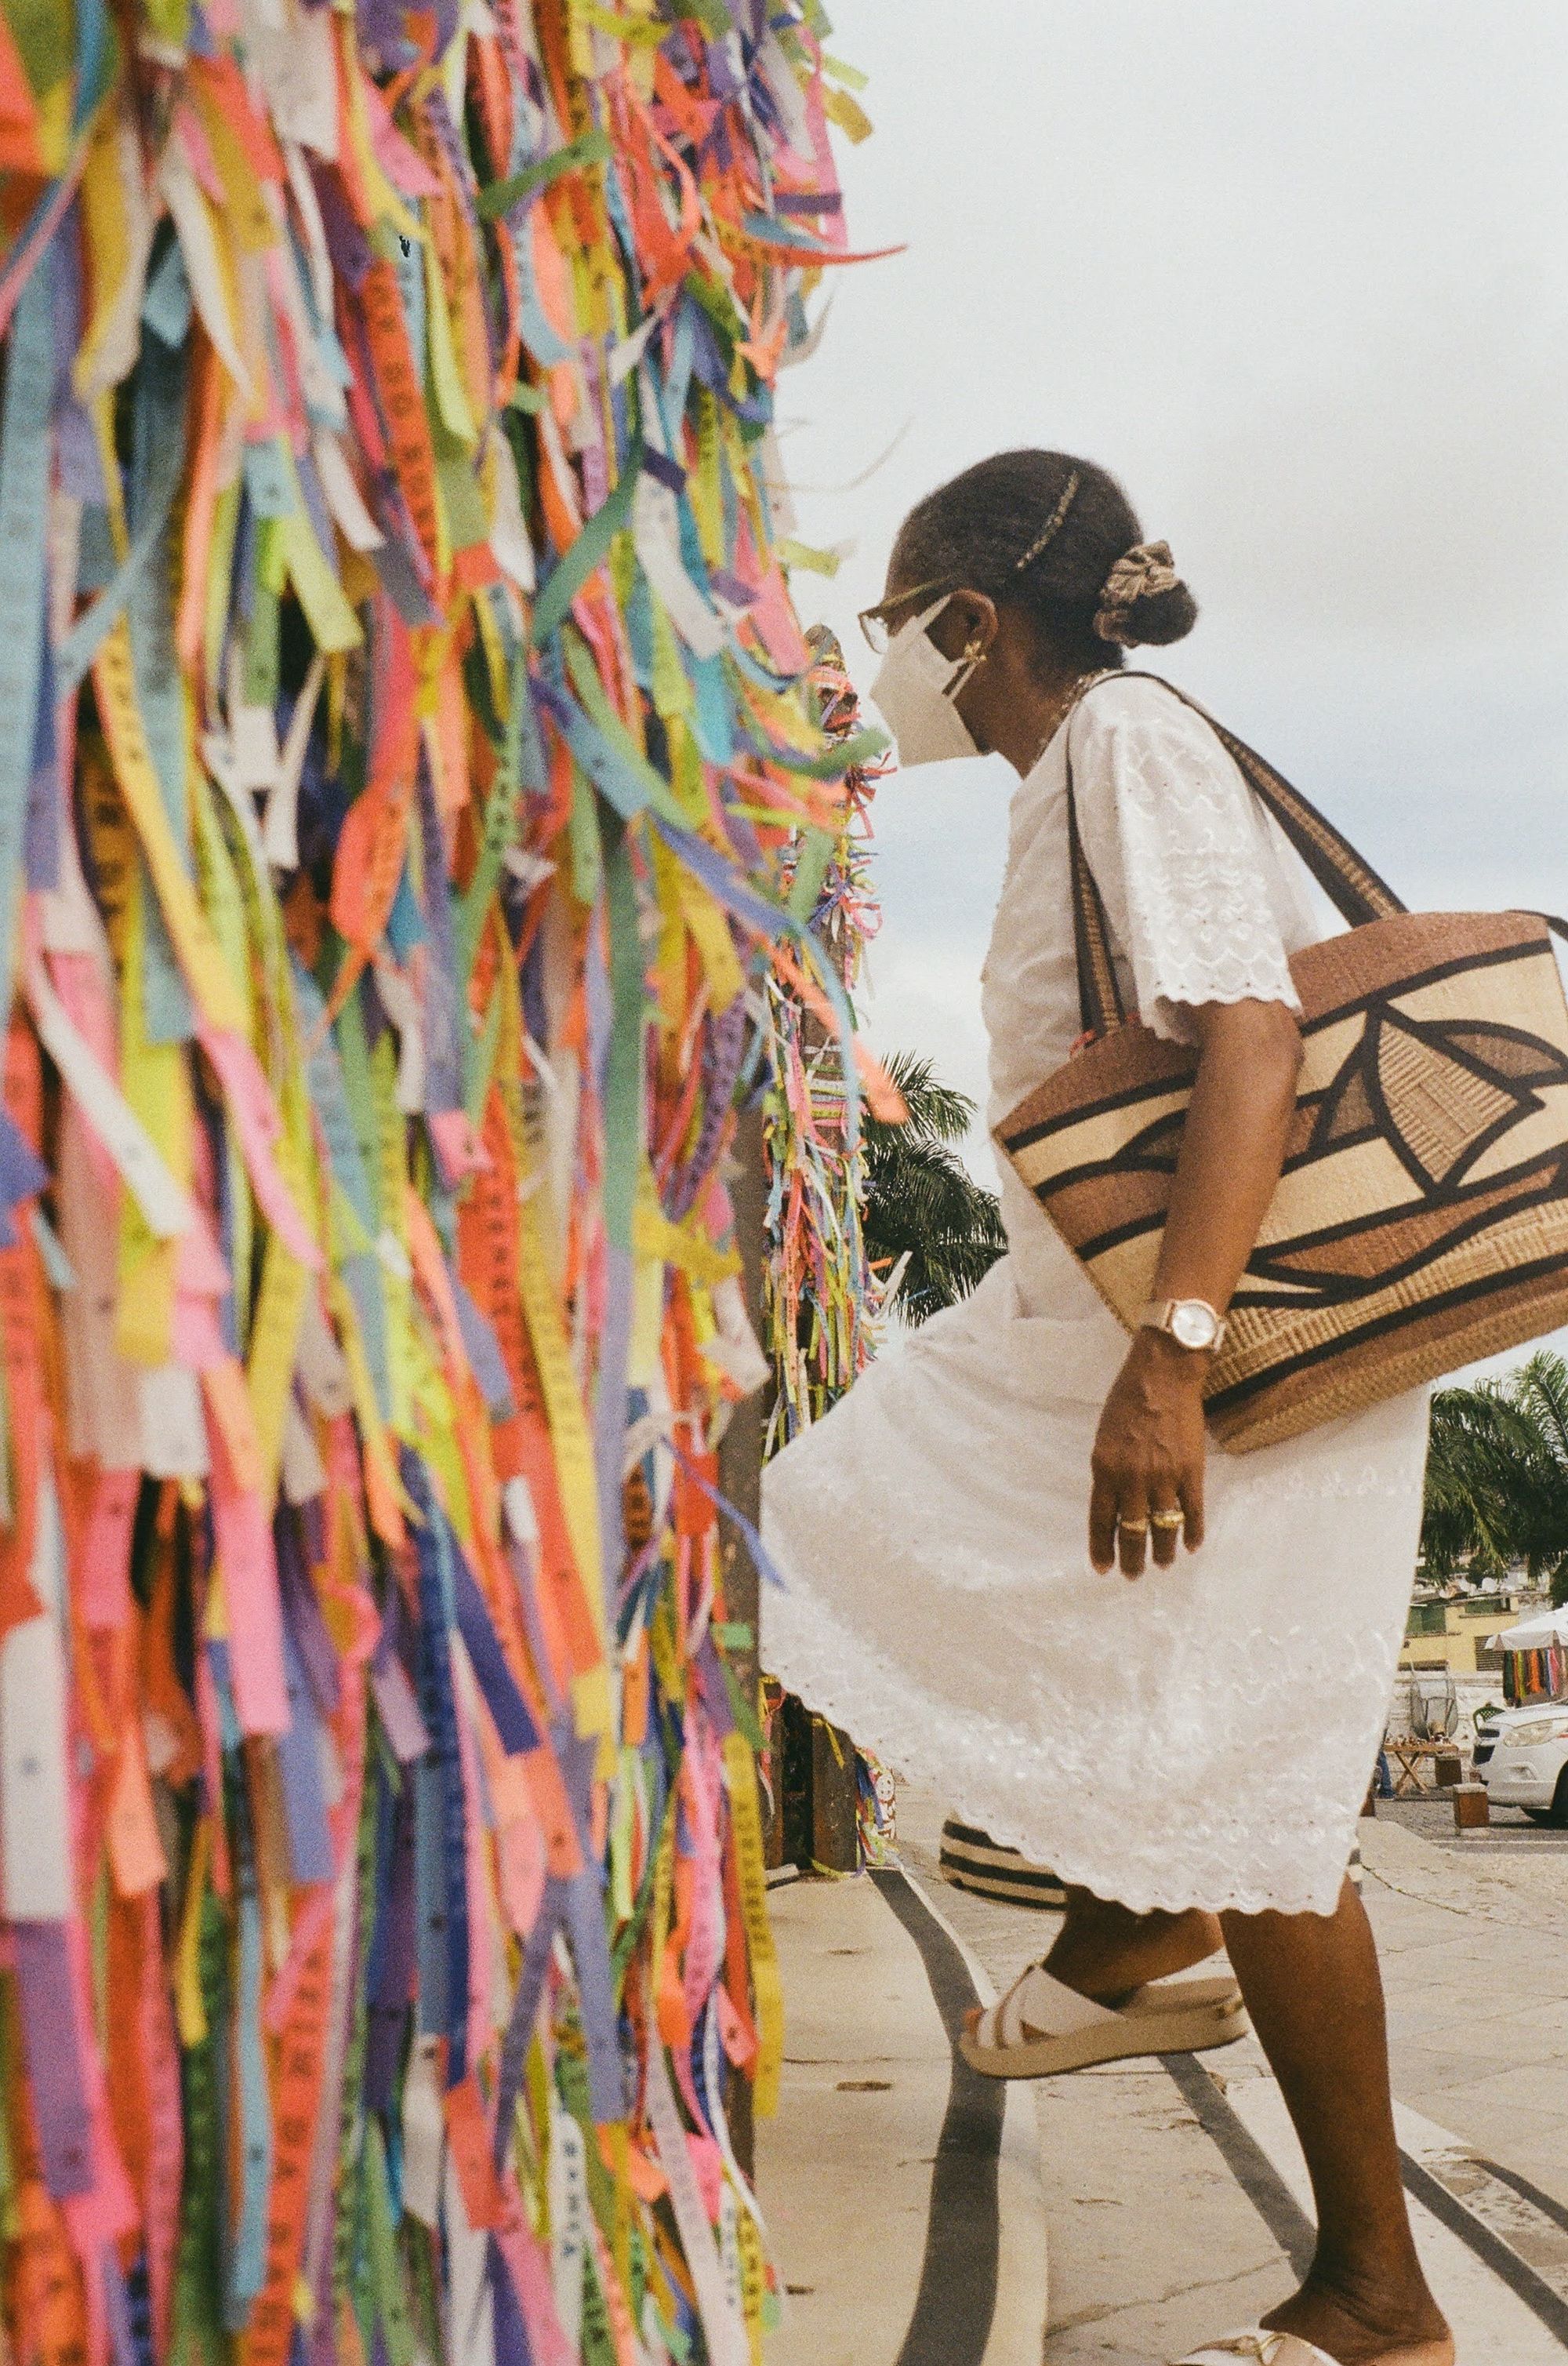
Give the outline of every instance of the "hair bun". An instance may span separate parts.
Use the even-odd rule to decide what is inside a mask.
[[[1093,630],[1103,639],[1124,648],[1142,644],[1165,645],[1179,639],[1191,631],[1198,612],[1195,602],[1175,569],[1168,542],[1136,544],[1115,561],[1103,581]]]

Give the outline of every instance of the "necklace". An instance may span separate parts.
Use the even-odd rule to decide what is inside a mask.
[[[1103,678],[1106,670],[1080,673],[1068,683],[1049,710],[1049,721],[1036,750],[1035,764],[1038,762],[1060,728],[1064,719],[1088,686]]]

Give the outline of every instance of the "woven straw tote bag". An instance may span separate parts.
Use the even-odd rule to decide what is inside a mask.
[[[1206,1415],[1215,1436],[1232,1451],[1264,1447],[1568,1323],[1568,1009],[1550,937],[1565,924],[1531,912],[1411,914],[1321,815],[1256,753],[1206,715],[1249,783],[1350,926],[1347,932],[1304,950],[1290,964],[1303,1008],[1304,1060],[1282,1179],[1232,1302],[1227,1332],[1205,1385]],[[1126,1016],[1111,957],[1107,918],[1078,833],[1070,748],[1066,794],[1083,1045],[996,1128],[997,1144],[1128,1329],[1150,1298],[1196,1056]]]

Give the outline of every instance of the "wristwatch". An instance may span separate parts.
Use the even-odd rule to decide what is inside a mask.
[[[1226,1323],[1210,1303],[1199,1298],[1152,1300],[1144,1309],[1139,1318],[1139,1327],[1149,1327],[1165,1333],[1182,1346],[1192,1351],[1218,1350],[1226,1335]]]

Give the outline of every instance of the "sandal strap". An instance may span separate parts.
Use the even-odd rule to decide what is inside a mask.
[[[996,2035],[983,2034],[981,2043],[1012,2047],[1025,2043],[1030,2033],[1059,2038],[1089,2027],[1115,2022],[1119,2017],[1114,2011],[1083,1996],[1049,1974],[1040,1963],[1029,1966],[986,2019],[992,2020]]]
[[[1175,2361],[1170,2366],[1222,2366],[1222,2361],[1254,2361],[1254,2366],[1337,2366],[1337,2361],[1304,2338],[1289,2332],[1256,2327],[1207,2343]]]

